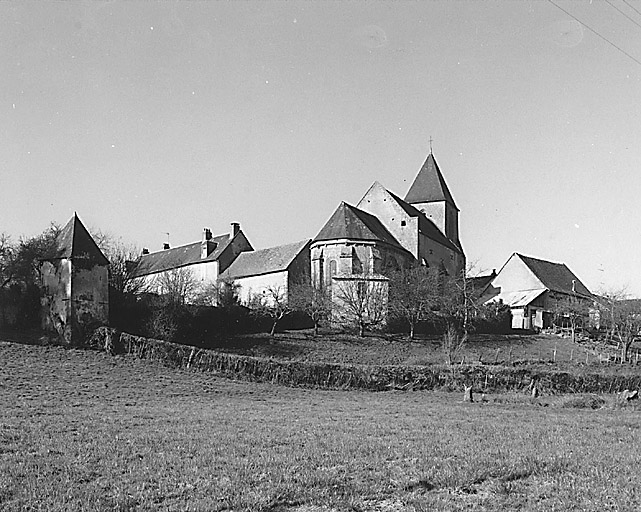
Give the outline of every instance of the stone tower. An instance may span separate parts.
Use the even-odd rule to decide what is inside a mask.
[[[407,193],[404,200],[425,214],[441,231],[446,237],[458,247],[460,247],[458,220],[459,211],[448,188],[444,178],[431,151]]]

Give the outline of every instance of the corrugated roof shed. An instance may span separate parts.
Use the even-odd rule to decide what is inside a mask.
[[[307,239],[302,241],[255,251],[241,253],[225,272],[220,277],[239,278],[272,273],[287,270],[299,254],[303,251],[307,249],[311,240]]]

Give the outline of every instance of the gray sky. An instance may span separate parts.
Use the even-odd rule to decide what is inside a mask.
[[[513,252],[566,263],[592,290],[629,284],[629,290],[641,297],[641,101],[641,66],[548,1],[536,1],[306,2],[0,2],[0,230],[17,237],[38,234],[53,220],[64,224],[76,210],[86,225],[119,235],[125,240],[157,251],[169,235],[172,246],[199,240],[204,226],[220,235],[238,220],[255,249],[314,237],[342,200],[355,205],[374,180],[403,197],[429,152],[429,141],[460,210],[461,239],[469,259],[485,269],[499,268]],[[584,2],[554,2],[641,62],[641,2],[620,0]]]

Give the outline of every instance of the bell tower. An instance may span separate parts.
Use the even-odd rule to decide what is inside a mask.
[[[409,203],[423,213],[432,220],[442,233],[458,247],[460,247],[458,223],[459,210],[456,205],[432,152],[431,151],[404,198],[405,202]]]

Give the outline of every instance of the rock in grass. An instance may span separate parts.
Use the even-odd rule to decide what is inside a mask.
[[[625,389],[621,394],[622,399],[626,401],[629,401],[638,399],[638,390],[631,390]]]
[[[472,386],[464,386],[464,397],[463,401],[472,403],[474,401],[473,399]]]

